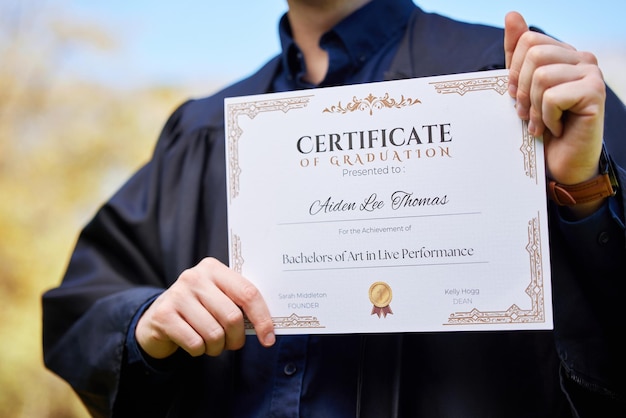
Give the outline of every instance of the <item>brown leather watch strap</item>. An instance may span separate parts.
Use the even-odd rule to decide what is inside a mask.
[[[615,195],[615,191],[608,173],[603,173],[587,181],[573,185],[565,185],[557,183],[554,181],[549,181],[548,188],[549,197],[560,206],[570,206],[590,202]]]

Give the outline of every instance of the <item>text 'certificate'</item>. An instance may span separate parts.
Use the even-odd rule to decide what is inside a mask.
[[[528,134],[525,124],[516,115],[513,99],[507,93],[508,73],[504,70],[229,98],[225,99],[226,147],[230,266],[255,283],[268,303],[277,334],[360,333],[552,329],[552,315],[543,144]]]

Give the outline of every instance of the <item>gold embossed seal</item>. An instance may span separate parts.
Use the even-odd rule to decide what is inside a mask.
[[[383,282],[375,282],[370,286],[369,291],[369,298],[373,305],[371,315],[377,314],[380,319],[381,313],[385,318],[387,314],[393,314],[393,313],[390,307],[390,303],[392,299],[392,292],[391,288],[387,283]]]

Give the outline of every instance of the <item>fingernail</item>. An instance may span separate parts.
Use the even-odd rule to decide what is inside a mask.
[[[274,344],[276,340],[275,334],[273,332],[269,332],[271,333],[266,334],[265,339],[264,337],[265,345],[268,346],[268,347],[274,345]]]
[[[535,136],[536,127],[533,121],[529,121],[528,124],[528,131],[531,136]]]
[[[519,117],[522,119],[528,119],[528,109],[526,108],[518,101],[515,106],[516,109]]]
[[[508,91],[511,97],[516,97],[517,89],[516,85],[510,84],[508,86]]]

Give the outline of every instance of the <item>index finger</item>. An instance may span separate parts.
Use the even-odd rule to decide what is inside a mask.
[[[260,343],[265,346],[270,346],[275,343],[274,326],[268,307],[263,297],[258,289],[254,284],[237,272],[226,266],[220,263],[217,268],[223,270],[217,272],[215,282],[218,287],[240,307],[253,325]]]

